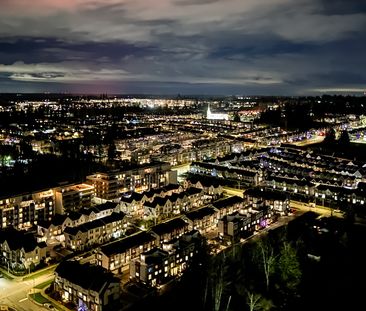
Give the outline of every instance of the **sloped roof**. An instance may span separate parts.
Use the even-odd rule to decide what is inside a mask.
[[[122,253],[126,251],[131,248],[136,247],[144,243],[155,241],[155,238],[150,234],[144,231],[138,233],[119,240],[113,242],[101,247],[101,251],[106,255],[109,256],[115,254]]]
[[[176,229],[184,228],[185,227],[189,225],[181,218],[176,218],[160,224],[159,224],[151,228],[151,231],[159,235],[166,234],[164,233],[169,233]]]
[[[101,292],[112,283],[119,283],[119,280],[111,273],[106,270],[100,266],[91,265],[87,264],[81,264],[76,261],[62,261],[57,267],[55,271],[59,276],[67,280],[71,283],[78,285],[84,289],[89,290],[95,291],[99,293]]]

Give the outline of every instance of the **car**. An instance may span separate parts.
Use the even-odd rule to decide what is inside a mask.
[[[50,310],[55,310],[55,307],[50,303],[44,303],[43,306]]]

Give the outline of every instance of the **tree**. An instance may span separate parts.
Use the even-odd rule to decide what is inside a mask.
[[[221,303],[223,291],[224,291],[224,259],[220,258],[218,264],[212,272],[214,272],[212,274],[207,276],[211,279],[211,293],[213,301],[213,310],[218,311],[220,310]]]
[[[255,311],[260,310],[267,311],[271,309],[272,309],[273,305],[272,301],[265,298],[261,295],[257,293],[251,292],[247,292],[247,305],[249,306],[249,310],[251,311]]]
[[[269,242],[268,239],[262,239],[258,242],[258,246],[256,256],[260,263],[260,265],[265,277],[265,282],[267,291],[269,290],[270,280],[270,278],[274,271],[277,257],[274,253],[274,250],[272,246]]]
[[[331,144],[335,142],[335,131],[332,127],[331,129],[329,129],[326,133],[323,143],[330,144]]]
[[[261,298],[262,298],[260,294],[257,294],[252,292],[248,292],[247,297],[247,303],[249,307],[249,310],[252,311],[260,310],[260,302]]]
[[[233,121],[236,122],[240,122],[241,120],[239,115],[237,111],[233,116]]]
[[[350,140],[349,135],[347,130],[343,130],[341,133],[341,134],[338,140],[338,144],[342,146],[348,146],[350,144]]]
[[[207,307],[207,301],[209,301],[210,305],[208,309],[216,311],[222,310],[224,305],[225,305],[227,309],[231,299],[230,295],[227,302],[222,298],[227,297],[227,293],[229,288],[232,283],[227,277],[229,267],[227,263],[227,258],[224,252],[212,257],[211,257],[208,264],[208,268],[206,278],[205,290],[204,295],[204,303]],[[207,300],[208,297],[212,300]]]
[[[296,250],[289,242],[284,242],[279,255],[278,263],[278,267],[280,279],[286,288],[292,291],[296,290],[301,280],[302,274]]]
[[[20,152],[23,157],[23,158],[28,159],[28,158],[32,158],[33,154],[32,146],[30,141],[27,139],[22,139],[19,144],[20,148]]]
[[[109,160],[113,160],[116,157],[117,153],[116,145],[115,145],[113,141],[109,146],[108,149],[108,158]]]

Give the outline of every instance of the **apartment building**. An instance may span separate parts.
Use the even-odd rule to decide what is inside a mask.
[[[119,240],[110,243],[99,248],[97,256],[97,264],[110,271],[114,273],[120,273],[124,267],[130,263],[130,261],[140,256],[140,254],[151,249],[156,246],[156,238],[149,233],[143,231]]]
[[[36,224],[42,220],[46,221],[51,220],[55,212],[55,203],[53,189],[46,189],[48,190],[37,191],[30,193],[15,195],[13,196],[0,198],[0,229],[12,227],[19,229],[26,229]]]
[[[160,248],[156,247],[148,251],[141,253],[139,257],[131,261],[130,266],[130,279],[147,285],[153,287],[157,287],[165,283],[169,280],[183,273],[189,266],[197,253],[201,241],[201,237],[198,231],[191,231],[166,243]]]
[[[95,188],[96,197],[105,200],[111,200],[116,199],[123,193],[131,192],[132,191],[141,192],[156,188],[163,187],[169,184],[177,184],[177,175],[176,171],[172,171],[170,164],[162,162],[155,162],[141,165],[131,166],[131,167],[106,173],[98,173],[88,176],[87,177],[87,183],[92,184]]]
[[[1,265],[5,268],[17,270],[24,270],[29,273],[30,268],[36,266],[46,259],[47,253],[47,245],[44,243],[38,243],[32,233],[27,233],[23,231],[18,231],[12,228],[0,230],[0,261]]]
[[[65,212],[72,211],[77,211],[82,208],[89,208],[91,205],[92,199],[94,195],[94,186],[86,184],[76,184],[78,185],[73,185],[61,187],[55,189],[55,209],[56,213],[60,214],[64,214]]]
[[[63,302],[72,302],[78,310],[85,310],[96,311],[111,310],[111,305],[119,298],[121,293],[120,280],[111,273],[99,266],[94,266],[87,264],[82,265],[76,261],[62,261],[57,267],[55,271],[55,280],[53,284],[55,291],[59,293]]]
[[[111,215],[104,217],[100,219],[96,219],[75,227],[66,227],[64,231],[65,241],[65,246],[72,250],[83,250],[89,248],[93,246],[102,244],[108,242],[113,239],[116,239],[122,236],[126,228],[125,223],[126,225],[125,214],[123,213],[112,213]]]

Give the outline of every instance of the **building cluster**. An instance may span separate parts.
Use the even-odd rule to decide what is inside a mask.
[[[278,195],[284,195],[291,199],[329,206],[336,206],[346,208],[346,205],[364,205],[366,201],[365,193],[366,171],[366,166],[364,162],[355,161],[309,152],[305,150],[288,147],[270,147],[266,148],[255,149],[237,154],[228,155],[222,158],[218,158],[213,162],[193,162],[190,169],[192,174],[209,178],[215,178],[223,184],[244,188],[256,186],[264,189],[269,197],[274,197]]]
[[[193,181],[196,187],[200,187],[201,191],[205,189],[212,197],[219,198],[202,207],[198,206],[190,211],[186,211],[179,216],[157,224],[149,228],[107,243],[97,248],[96,257],[96,264],[102,268],[107,273],[112,273],[119,277],[127,272],[131,281],[142,283],[150,287],[161,287],[184,272],[192,263],[201,249],[202,241],[202,235],[217,230],[219,236],[233,243],[252,234],[256,231],[266,227],[274,220],[276,215],[284,212],[288,205],[287,197],[269,197],[264,190],[249,191],[243,198],[237,196],[227,197],[221,197],[223,187],[211,184],[205,179],[198,181],[193,179],[187,182],[191,187]],[[175,193],[180,190],[180,186],[173,186],[161,189],[161,193]],[[83,298],[83,304],[92,299],[91,294]],[[63,294],[64,299],[72,300],[67,294]],[[65,275],[63,283],[70,281]],[[80,292],[84,292],[88,289],[83,288]]]
[[[333,121],[337,132],[347,129],[355,140],[365,136],[364,119],[349,115],[344,116],[328,114],[323,119],[324,128],[290,131],[286,129],[257,122],[263,111],[281,110],[285,114],[285,105],[279,98],[267,104],[267,99],[235,97],[218,100],[199,99],[103,98],[75,98],[62,100],[26,101],[22,100],[9,103],[9,107],[0,107],[1,116],[14,114],[15,121],[9,125],[0,125],[0,173],[7,173],[17,166],[24,168],[36,161],[36,156],[47,154],[59,159],[78,160],[91,166],[87,174],[80,170],[81,179],[76,182],[57,183],[47,188],[34,186],[30,192],[3,194],[0,198],[0,266],[13,272],[31,270],[64,253],[85,258],[62,260],[56,268],[53,289],[60,301],[72,303],[80,310],[117,310],[125,281],[143,284],[150,288],[160,288],[179,276],[195,262],[206,238],[210,240],[210,247],[239,243],[277,220],[279,216],[288,215],[290,200],[346,208],[351,205],[364,207],[366,199],[366,164],[311,152],[294,146],[309,141],[321,141]]]
[[[28,229],[42,222],[52,221],[55,216],[90,208],[93,203],[102,203],[111,200],[118,202],[123,193],[134,191],[145,191],[177,183],[177,176],[176,171],[171,170],[170,165],[165,163],[155,163],[142,166],[131,167],[128,169],[116,170],[103,173],[97,173],[86,177],[86,183],[59,186],[29,193],[6,196],[0,197],[0,215],[1,217],[0,228],[14,227],[18,229]]]

